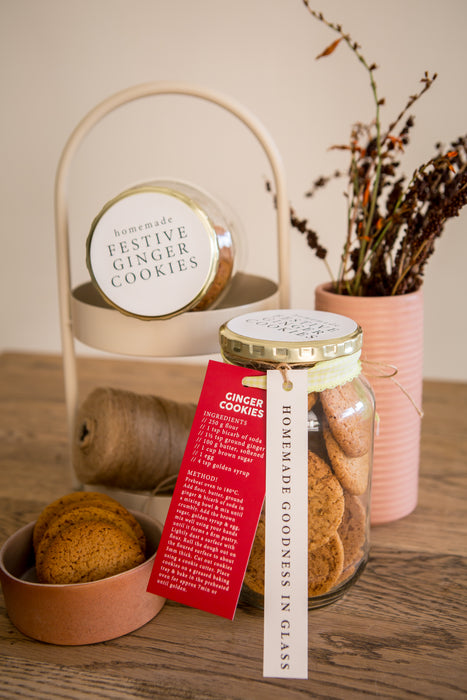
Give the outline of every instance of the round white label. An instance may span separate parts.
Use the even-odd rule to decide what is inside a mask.
[[[236,317],[228,322],[227,326],[232,332],[254,340],[294,342],[303,343],[319,340],[332,340],[344,337],[353,333],[358,327],[356,322],[347,317],[327,312],[312,310],[268,310],[261,312],[255,312]]]
[[[176,194],[158,191],[136,191],[114,201],[98,219],[88,241],[88,263],[95,281],[102,293],[113,305],[130,314],[151,318],[171,316],[190,308],[212,279],[217,261],[216,236],[206,216],[190,201]]]

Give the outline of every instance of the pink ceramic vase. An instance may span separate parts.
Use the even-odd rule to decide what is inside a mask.
[[[333,294],[330,283],[317,287],[315,294],[315,309],[346,315],[356,321],[363,328],[363,347],[362,352],[363,372],[371,383],[375,394],[378,423],[375,442],[371,504],[371,524],[381,524],[397,520],[411,513],[417,505],[421,422],[420,413],[422,398],[423,354],[423,296],[421,290],[411,294],[383,297],[358,297]],[[389,365],[396,367],[397,373],[394,378],[398,384],[386,376],[390,373]]]

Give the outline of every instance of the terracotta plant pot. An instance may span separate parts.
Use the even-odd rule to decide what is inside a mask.
[[[364,297],[344,296],[333,293],[330,283],[317,287],[315,294],[315,309],[346,315],[356,321],[363,329],[363,347],[362,352],[363,370],[374,390],[379,421],[375,442],[371,504],[371,524],[381,524],[397,520],[411,513],[416,507],[418,496],[418,481],[421,419],[416,407],[421,408],[423,367],[423,296],[421,290],[411,294],[386,297]],[[397,373],[394,378],[400,386],[386,376],[390,371],[387,365],[397,367]]]

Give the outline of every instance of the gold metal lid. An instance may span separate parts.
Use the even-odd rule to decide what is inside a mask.
[[[246,314],[233,318],[221,326],[219,333],[221,352],[224,359],[232,364],[265,365],[272,363],[302,366],[353,354],[362,348],[362,330],[355,321],[342,315],[312,310],[287,310],[271,310]]]

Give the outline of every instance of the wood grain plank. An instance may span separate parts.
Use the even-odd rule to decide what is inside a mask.
[[[233,622],[169,601],[154,620],[127,636],[97,645],[77,647],[56,647],[26,638],[11,624],[0,596],[0,698],[28,697],[43,700],[51,698],[175,698],[207,700],[303,700],[307,698],[346,700],[359,698],[454,700],[466,699],[467,591],[467,385],[463,384],[425,381],[419,503],[415,512],[400,521],[372,528],[370,562],[355,586],[338,603],[309,613],[309,680],[262,679],[263,612],[240,604]],[[70,476],[61,358],[52,356],[6,353],[0,357],[0,537],[2,542],[19,527],[34,519],[45,504],[69,490]],[[80,388],[84,395],[100,384],[187,401],[197,401],[205,369],[201,364],[79,358]]]

